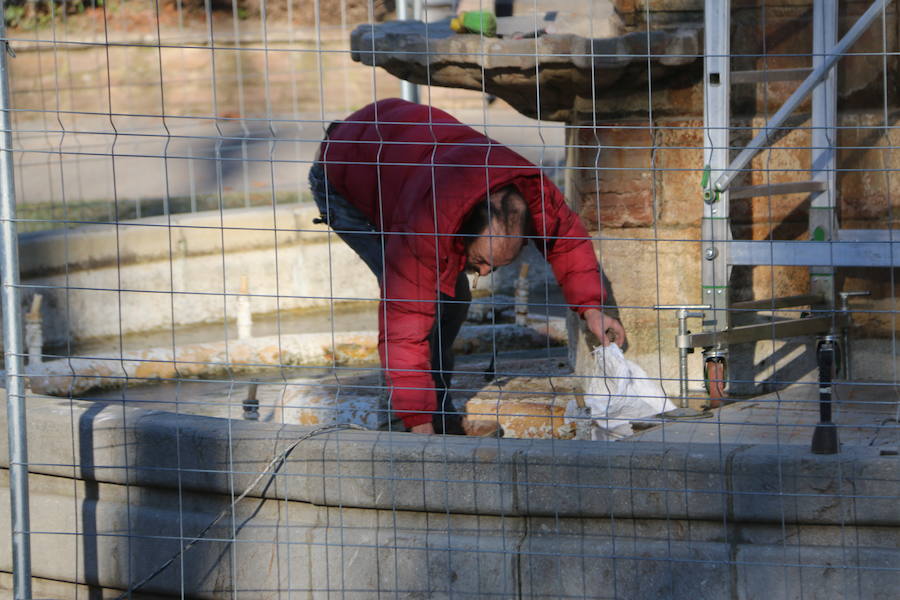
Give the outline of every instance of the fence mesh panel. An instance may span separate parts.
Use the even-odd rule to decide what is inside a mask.
[[[898,533],[900,382],[897,341],[900,183],[897,3],[816,1],[702,2],[414,0],[404,8],[393,1],[16,0],[3,4],[10,99],[12,179],[5,190],[4,239],[19,243],[18,281],[4,271],[4,286],[22,313],[22,337],[5,336],[8,405],[26,410],[24,432],[7,415],[9,449],[0,470],[13,527],[3,529],[0,588],[18,598],[894,598],[900,588]],[[9,459],[27,442],[27,482]],[[30,543],[31,565],[17,563],[22,539]],[[758,141],[758,151],[745,165],[732,162]],[[23,395],[14,385],[21,362],[28,381]]]

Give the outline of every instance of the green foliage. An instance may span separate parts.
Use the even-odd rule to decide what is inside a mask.
[[[7,4],[7,5],[4,11],[4,18],[7,26],[11,28],[19,27],[25,18],[26,9],[24,5],[15,5]]]
[[[5,0],[4,18],[8,28],[33,29],[48,26],[54,18],[61,19],[64,14],[82,14],[86,11],[85,0]],[[94,0],[91,6],[103,6],[103,0]]]

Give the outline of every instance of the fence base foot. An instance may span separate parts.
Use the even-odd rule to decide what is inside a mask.
[[[829,423],[819,422],[816,426],[812,440],[811,448],[813,453],[820,454],[835,454],[839,452],[839,443],[837,427],[834,423],[828,422]]]

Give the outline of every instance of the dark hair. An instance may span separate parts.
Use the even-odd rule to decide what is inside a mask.
[[[527,206],[518,189],[513,185],[509,185],[492,192],[469,213],[463,222],[459,232],[465,236],[464,243],[469,244],[486,230],[492,221],[500,225],[503,231],[513,235],[519,234],[528,235],[531,228],[531,220]],[[493,194],[500,194],[499,200],[490,201]]]

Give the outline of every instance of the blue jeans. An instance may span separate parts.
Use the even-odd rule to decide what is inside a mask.
[[[315,162],[309,172],[309,184],[320,214],[317,224],[323,222],[331,227],[343,241],[355,251],[375,275],[381,284],[383,277],[382,236],[361,212],[341,195],[336,192],[328,181],[322,163]]]
[[[466,318],[472,297],[466,273],[460,273],[456,282],[454,297],[441,293],[437,302],[435,323],[429,336],[429,346],[431,350],[431,373],[439,401],[439,410],[434,414],[433,423],[438,433],[463,433],[460,415],[453,404],[450,392],[453,369],[455,363],[452,346]],[[315,162],[309,172],[310,187],[320,213],[317,223],[325,222],[360,257],[375,275],[381,285],[384,276],[383,237],[360,211],[336,191],[327,179],[323,163]]]

